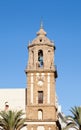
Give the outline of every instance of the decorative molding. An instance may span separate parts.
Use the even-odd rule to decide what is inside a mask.
[[[33,83],[33,73],[31,73],[31,83]]]
[[[30,93],[31,97],[31,102],[33,105],[33,84],[31,84],[31,95]]]
[[[48,125],[46,124],[51,125],[55,125],[57,123],[53,122],[27,122],[28,125],[37,125],[35,124],[40,125]]]
[[[47,88],[47,97],[48,95],[47,99],[47,103],[50,104],[50,83],[48,83]]]
[[[33,76],[33,73],[31,73],[31,76]]]
[[[47,97],[48,95],[47,99],[47,103],[50,104],[50,73],[48,73],[47,82],[48,82],[47,87]]]
[[[48,73],[47,82],[50,83],[50,73]]]
[[[31,103],[33,103],[33,73],[31,73],[31,91],[30,98],[31,96],[30,100],[31,98]]]
[[[36,73],[36,76],[39,76],[39,73]]]

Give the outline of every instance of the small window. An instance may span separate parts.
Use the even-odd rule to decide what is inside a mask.
[[[48,52],[51,52],[49,49]]]
[[[38,111],[38,119],[41,120],[43,119],[43,112],[40,108]]]
[[[5,110],[7,111],[9,108],[9,103],[7,102],[5,102]]]
[[[42,39],[40,39],[40,42],[42,42]]]
[[[43,91],[38,91],[38,103],[40,103],[38,104],[43,103]]]

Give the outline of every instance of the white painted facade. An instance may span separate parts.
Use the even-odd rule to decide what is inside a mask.
[[[18,89],[14,88],[15,89],[0,89],[0,111],[3,110],[5,110],[5,103],[6,101],[8,106],[9,104],[9,109],[12,110],[23,110],[24,113],[25,111],[25,89],[23,88],[19,89],[21,88]],[[22,128],[22,130],[27,130],[27,127],[23,127],[25,128]]]
[[[9,109],[14,110],[21,110],[22,109],[25,113],[25,89],[23,88],[19,89],[13,88],[15,89],[0,89],[0,111],[3,110],[5,110],[5,102],[8,102],[9,108]]]

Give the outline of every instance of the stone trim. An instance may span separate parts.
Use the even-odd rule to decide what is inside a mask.
[[[46,124],[52,125],[56,125],[56,122],[27,122],[28,125],[37,125],[35,124],[40,125],[48,125]]]

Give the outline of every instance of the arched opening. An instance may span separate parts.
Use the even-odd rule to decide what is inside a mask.
[[[44,51],[40,50],[38,52],[38,64],[39,62],[38,67],[43,67],[43,52]]]
[[[44,127],[45,126],[39,126],[38,125],[37,130],[45,130]]]
[[[43,118],[43,112],[40,108],[38,111],[38,120],[42,120]]]
[[[32,65],[34,65],[34,51],[32,49]]]

